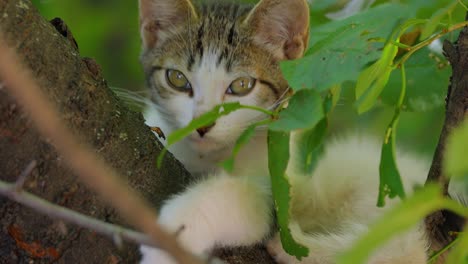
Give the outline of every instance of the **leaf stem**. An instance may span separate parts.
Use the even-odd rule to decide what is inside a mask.
[[[468,9],[467,5],[466,5],[461,1],[463,0],[457,0],[462,7],[467,11],[468,11]]]
[[[448,244],[441,249],[433,253],[430,257],[428,261],[428,263],[432,264],[433,263],[445,252],[447,251],[455,245],[458,241],[458,237],[457,237]]]
[[[397,108],[400,109],[402,108],[404,100],[406,95],[407,85],[406,71],[405,64],[401,64],[401,73],[402,83],[400,95],[397,105]]]
[[[128,241],[140,244],[142,244],[154,247],[158,247],[158,244],[152,241],[149,236],[123,227],[101,221],[74,211],[51,203],[27,192],[20,190],[16,190],[15,184],[11,184],[1,181],[0,182],[0,195],[10,198],[10,199],[35,210],[52,218],[54,218],[69,222],[107,236],[111,238],[114,236],[118,236]]]
[[[408,51],[396,64],[397,65],[401,65],[405,63],[411,56],[413,54],[417,51],[424,47],[428,46],[430,44],[435,40],[447,34],[464,27],[468,25],[468,21],[464,21],[464,22],[459,23],[452,26],[447,29],[444,29],[440,32],[422,41],[414,46],[411,47]]]
[[[260,107],[249,105],[240,105],[240,108],[243,109],[248,109],[264,113],[272,117],[276,116],[276,113]]]

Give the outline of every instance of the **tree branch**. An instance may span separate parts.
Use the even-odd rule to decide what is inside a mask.
[[[435,182],[444,187],[444,193],[448,195],[448,189],[449,177],[443,173],[442,166],[443,159],[447,138],[453,129],[460,125],[467,116],[468,109],[468,27],[465,26],[461,32],[456,43],[452,44],[447,41],[444,44],[444,52],[451,64],[453,71],[446,101],[446,114],[443,128],[428,177],[427,182],[431,183]],[[449,234],[453,231],[457,232],[461,231],[466,223],[466,219],[445,210],[441,210],[430,215],[426,219],[426,226],[431,242],[431,250],[437,251],[453,241],[454,237]],[[445,260],[445,256],[439,258],[440,264]]]
[[[0,43],[0,75],[6,84],[6,88],[24,108],[44,137],[51,139],[57,150],[83,181],[117,209],[131,223],[135,225],[151,237],[152,241],[158,244],[160,248],[168,252],[180,263],[199,264],[203,262],[187,252],[179,245],[174,237],[166,232],[156,224],[156,215],[134,190],[128,188],[116,171],[105,163],[87,146],[77,141],[69,130],[62,123],[58,114],[40,91],[39,87],[32,81],[32,77],[20,66],[12,50]],[[0,39],[2,32],[0,30]]]
[[[60,206],[58,206],[36,196],[20,190],[17,190],[17,184],[10,184],[0,181],[0,194],[7,197],[12,200],[31,208],[42,214],[71,223],[73,223],[79,226],[93,230],[110,238],[120,237],[130,242],[152,246],[154,247],[158,247],[158,245],[151,241],[147,235],[116,225],[107,223]]]

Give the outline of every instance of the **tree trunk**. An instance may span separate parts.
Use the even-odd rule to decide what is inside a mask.
[[[447,41],[444,44],[444,52],[450,63],[452,68],[452,74],[451,81],[446,99],[446,114],[443,128],[429,174],[427,182],[430,183],[436,182],[443,187],[446,196],[449,182],[447,175],[444,175],[442,168],[443,157],[445,150],[446,142],[448,135],[468,117],[468,27],[465,27],[461,32],[455,45]],[[450,232],[460,232],[466,224],[466,219],[456,215],[450,211],[442,210],[433,213],[426,218],[426,226],[431,242],[431,250],[438,251],[455,239],[455,236],[451,235]],[[440,264],[445,259],[445,255],[440,260]]]

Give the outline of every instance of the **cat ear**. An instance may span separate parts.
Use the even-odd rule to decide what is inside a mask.
[[[177,28],[186,24],[189,20],[197,18],[197,14],[190,0],[139,0],[140,16],[140,30],[144,48],[149,49],[155,47],[158,42],[162,41],[167,34]]]
[[[254,29],[254,41],[258,44],[269,49],[278,60],[296,59],[302,57],[308,45],[309,33],[309,9],[306,0],[261,0],[253,9],[247,17],[245,23]]]

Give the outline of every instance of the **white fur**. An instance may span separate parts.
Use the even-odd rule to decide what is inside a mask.
[[[397,201],[391,200],[385,208],[377,208],[376,203],[379,183],[378,170],[380,155],[380,146],[379,142],[366,138],[353,137],[333,142],[328,145],[325,153],[311,177],[293,174],[292,180],[292,222],[290,228],[295,239],[309,247],[312,254],[301,262],[284,252],[277,237],[269,243],[269,250],[280,263],[296,263],[321,264],[334,263],[335,256],[351,246],[353,242],[367,231],[369,225]],[[426,242],[423,228],[418,227],[392,240],[372,256],[368,263],[402,263],[426,263]],[[398,153],[398,165],[407,191],[410,195],[413,185],[424,183],[428,169],[428,164],[420,159],[403,153]]]
[[[266,236],[270,229],[272,218],[271,208],[272,208],[268,179],[267,177],[250,177],[234,176],[221,173],[207,178],[188,188],[185,192],[170,199],[161,210],[158,222],[171,232],[177,232],[180,228],[179,241],[185,248],[198,255],[206,253],[216,245],[223,246],[235,246],[248,245],[256,243]],[[173,263],[162,251],[142,246],[143,258],[141,263]]]
[[[293,185],[291,229],[295,238],[311,248],[311,255],[301,262],[283,252],[277,236],[269,244],[269,249],[278,261],[286,263],[332,263],[337,254],[348,248],[354,240],[367,231],[369,225],[390,207],[382,209],[375,206],[378,188],[378,168],[380,153],[380,143],[369,139],[353,137],[329,143],[326,152],[312,176],[292,174],[291,181]],[[178,237],[184,247],[196,254],[206,253],[216,245],[223,246],[237,246],[263,242],[272,222],[269,178],[268,174],[230,174],[219,172],[202,180],[190,187],[183,193],[174,197],[165,203],[161,212],[159,222],[171,232],[175,232],[183,226],[185,227]],[[426,242],[424,238],[424,232],[415,226],[414,229],[392,240],[372,256],[369,263],[410,263],[419,264],[425,263]],[[414,185],[423,183],[428,169],[427,163],[404,153],[399,153],[399,165],[408,194]],[[141,263],[172,263],[163,252],[142,246],[143,259]],[[247,154],[243,156],[255,161],[256,156]],[[256,166],[263,167],[265,163],[260,163]],[[396,202],[390,201],[389,206]]]

